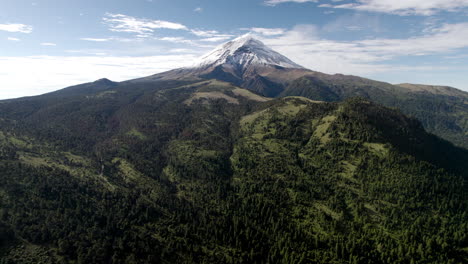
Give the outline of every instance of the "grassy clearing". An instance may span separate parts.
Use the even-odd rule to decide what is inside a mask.
[[[307,107],[307,105],[303,104],[298,105],[288,101],[287,104],[278,108],[277,108],[279,112],[290,116],[294,116],[298,114],[301,110]]]
[[[193,94],[190,98],[183,102],[185,103],[183,104],[190,105],[196,100],[201,99],[208,99],[206,100],[215,99],[223,99],[227,101],[229,103],[235,104],[239,104],[239,103],[238,99],[229,96],[221,92],[216,91],[212,92],[197,92]]]
[[[347,161],[342,161],[341,163],[343,170],[340,174],[342,176],[354,182],[356,181],[353,177],[354,174],[357,168],[357,166],[352,164],[351,162]]]
[[[330,133],[327,132],[331,124],[335,121],[337,117],[334,115],[328,115],[321,119],[320,123],[316,128],[313,134],[315,137],[319,138],[323,146],[324,145],[326,144],[331,140]]]
[[[262,140],[266,135],[275,135],[277,132],[276,128],[272,126],[269,122],[268,118],[263,118],[259,120],[252,126],[252,132],[251,137],[252,137],[258,140]]]
[[[297,99],[301,100],[305,102],[314,103],[326,103],[323,101],[312,100],[310,99],[305,97],[297,96],[286,96],[288,97],[284,97],[284,99]]]
[[[0,131],[0,144],[5,145],[11,145],[17,148],[22,149],[28,149],[32,147],[32,144],[26,139],[21,139],[14,136],[8,133],[3,133],[5,132]]]
[[[86,158],[81,156],[75,155],[69,152],[66,152],[62,153],[64,156],[66,158],[71,162],[77,164],[86,165],[84,166],[89,166],[91,165],[91,161],[90,160]]]
[[[72,154],[68,152],[61,152],[44,154],[40,154],[24,152],[18,152],[19,156],[19,160],[24,164],[29,165],[35,167],[43,167],[57,168],[68,172],[72,176],[77,178],[86,179],[86,178],[96,180],[102,184],[106,188],[111,191],[115,191],[115,186],[109,182],[107,178],[103,175],[96,174],[96,170],[91,167],[91,162],[85,158]],[[70,165],[65,161],[71,162],[77,164]]]
[[[193,141],[180,140],[176,140],[171,143],[170,150],[172,153],[177,154],[178,157],[185,159],[188,159],[186,160],[187,162],[189,158],[197,157],[204,158],[216,158],[218,155],[217,151],[213,150],[204,149],[196,146]]]
[[[209,81],[203,81],[199,82],[186,85],[183,85],[172,89],[170,90],[184,89],[188,89],[186,88],[192,89],[196,89],[201,87],[204,86],[208,85],[211,82]]]
[[[241,124],[241,126],[245,126],[251,124],[258,118],[266,113],[270,109],[266,109],[259,111],[245,116],[241,118],[240,122]]]
[[[24,153],[20,153],[19,159],[22,163],[36,167],[45,166],[46,166],[50,167],[54,165],[57,167],[61,167],[60,164],[52,162],[49,160],[45,158],[31,155],[32,154]]]
[[[192,89],[197,91],[198,92],[202,92],[223,91],[229,91],[237,88],[239,88],[229,83],[216,80],[212,79],[213,80],[208,80],[202,81],[195,83],[190,84],[181,86],[171,89],[171,90],[178,89]]]
[[[127,134],[125,135],[132,136],[141,140],[145,140],[147,139],[146,135],[145,135],[139,131],[135,128],[132,128],[129,132],[125,133]]]
[[[241,118],[240,124],[244,127],[251,124],[258,119],[258,118],[263,117],[265,118],[265,122],[263,122],[265,126],[269,123],[267,119],[271,116],[270,111],[277,110],[281,114],[287,115],[290,116],[294,116],[298,114],[301,110],[307,107],[307,105],[303,104],[295,104],[295,103],[291,101],[287,101],[285,104],[279,107],[269,108],[247,115]]]
[[[365,142],[367,143],[362,144],[369,149],[368,150],[380,156],[387,156],[389,151],[385,146],[384,144],[378,143],[369,143]]]
[[[288,151],[279,140],[272,139],[268,139],[263,141],[263,144],[268,152],[277,154],[280,153],[288,153]]]
[[[313,204],[317,209],[323,212],[331,217],[336,220],[339,220],[342,216],[343,215],[334,211],[330,208],[324,204],[320,202],[317,202]]]
[[[163,170],[163,174],[166,176],[169,181],[173,183],[178,181],[177,175],[172,166],[166,166]]]
[[[272,100],[272,98],[264,97],[253,93],[248,90],[239,88],[235,88],[232,92],[236,95],[241,96],[250,100],[261,102],[264,102]]]
[[[205,91],[213,91],[213,90],[217,91],[221,90],[223,91],[230,90],[238,88],[238,87],[226,82],[221,81],[213,79],[212,78],[203,88],[202,86],[199,90],[200,92]]]
[[[51,247],[32,244],[25,241],[20,241],[22,242],[8,249],[8,254],[14,261],[14,263],[55,263],[55,259],[60,259],[55,249]]]
[[[120,158],[113,158],[112,163],[117,165],[117,167],[126,181],[136,181],[142,178],[143,177],[140,172],[136,171],[133,167],[134,166],[124,159]]]

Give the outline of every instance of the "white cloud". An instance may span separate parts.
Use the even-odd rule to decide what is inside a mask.
[[[88,41],[97,42],[106,42],[112,39],[106,38],[80,38],[80,40]]]
[[[136,33],[138,37],[147,37],[151,36],[155,29],[163,29],[184,30],[188,30],[187,27],[181,24],[167,21],[159,20],[154,20],[138,18],[121,14],[117,14],[107,13],[103,20],[106,25],[108,25],[110,30],[116,32],[121,32]]]
[[[104,56],[109,55],[105,52],[103,52],[95,50],[65,50],[66,53],[78,54],[87,55],[102,56]]]
[[[192,54],[195,52],[191,49],[181,48],[176,48],[168,50],[169,53],[176,53],[180,54],[184,53],[184,54],[188,53]]]
[[[265,0],[264,3],[265,4],[271,6],[275,6],[279,4],[290,2],[300,3],[313,2],[318,2],[318,0]]]
[[[192,11],[196,12],[200,12],[198,13],[203,12],[203,8],[199,7],[196,8]]]
[[[342,0],[332,0],[333,4],[322,4],[318,6],[320,7],[346,9],[352,9],[362,11],[379,12],[403,15],[423,15],[425,16],[432,15],[440,11],[447,11],[451,12],[458,11],[464,8],[468,7],[468,0],[357,0],[353,3],[337,4],[334,3],[342,2]],[[279,4],[290,2],[299,3],[304,3],[311,2],[318,3],[320,0],[264,0],[264,4],[271,6],[275,6]],[[331,14],[329,12],[325,14]]]
[[[138,38],[126,38],[116,37],[98,38],[89,38],[85,37],[87,38],[80,38],[80,40],[94,42],[107,42],[111,41],[128,42],[143,42],[146,38],[136,37]]]
[[[20,39],[12,37],[7,37],[7,40],[12,41],[20,41]]]
[[[227,34],[222,34],[215,30],[207,30],[191,29],[190,32],[198,37],[199,37],[203,38],[198,40],[198,41],[207,42],[218,42],[227,40],[233,37],[235,35]]]
[[[72,85],[96,80],[104,77],[116,81],[121,81],[146,76],[160,72],[189,65],[197,56],[190,54],[185,54],[181,55],[150,56],[146,57],[121,57],[99,56],[42,56],[20,57],[0,57],[0,82],[4,88],[0,89],[0,99],[42,94]]]
[[[207,42],[218,42],[225,41],[233,37],[230,35],[220,35],[218,36],[217,36],[206,38],[199,39],[198,41]]]
[[[153,39],[168,41],[175,43],[182,43],[194,45],[197,45],[196,42],[217,42],[226,40],[234,36],[230,34],[222,34],[215,30],[191,29],[181,24],[167,21],[143,19],[120,14],[115,14],[107,13],[103,20],[106,25],[108,25],[110,30],[116,32],[128,32],[137,34],[135,39],[107,38],[81,38],[81,40],[100,42],[113,40],[124,41],[142,41],[151,37],[155,30],[165,28],[163,29],[183,30],[184,32],[188,32],[202,39],[188,39],[184,37],[175,36],[159,37]]]
[[[14,32],[23,33],[30,33],[33,31],[33,27],[29,25],[19,24],[0,24],[0,31]]]
[[[447,24],[421,36],[404,39],[370,39],[355,41],[337,41],[320,38],[316,27],[309,25],[297,26],[283,35],[275,38],[262,38],[265,43],[300,64],[311,69],[328,73],[364,74],[395,71],[406,69],[423,70],[435,69],[434,67],[424,66],[413,67],[402,65],[394,65],[386,64],[400,57],[409,56],[416,57],[426,55],[444,54],[468,47],[468,22],[459,24]]]
[[[338,4],[339,5],[327,4],[323,4],[319,7],[324,7],[346,9],[352,9],[361,11],[365,11],[389,13],[401,15],[432,15],[440,11],[456,11],[468,7],[468,0],[357,0],[356,3]]]
[[[194,29],[190,30],[192,34],[193,34],[200,37],[210,37],[215,36],[221,33],[217,32],[219,31],[213,30],[202,30]]]
[[[462,23],[458,24],[446,24],[441,27],[433,29],[431,32],[421,36],[404,39],[376,39],[366,40],[355,42],[359,45],[364,45],[371,52],[386,52],[398,55],[415,55],[439,53],[447,52],[466,47],[468,47],[468,38],[465,37],[468,35],[468,23]]]
[[[40,45],[45,46],[57,46],[57,44],[48,42],[43,42],[45,43],[41,43]]]
[[[331,21],[322,26],[321,30],[325,32],[355,31],[358,31],[366,29],[367,31],[378,32],[382,31],[381,23],[380,22],[381,20],[380,16],[365,14],[367,13],[355,12],[351,14],[346,14],[338,16]]]
[[[266,36],[271,36],[282,35],[284,34],[286,30],[282,28],[264,28],[255,27],[251,28],[245,29],[242,30],[247,30],[252,32]]]
[[[174,43],[180,43],[189,44],[193,44],[193,41],[191,40],[186,39],[182,37],[162,37],[160,38],[156,38],[159,40],[166,41]]]

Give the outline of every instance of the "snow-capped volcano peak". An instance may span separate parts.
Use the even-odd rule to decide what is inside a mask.
[[[215,67],[219,65],[227,64],[239,68],[246,68],[250,66],[280,66],[286,68],[303,68],[303,67],[295,63],[286,57],[268,47],[260,41],[256,39],[250,34],[246,34],[224,44],[207,54],[201,57],[199,61],[193,66],[204,68],[211,67]]]

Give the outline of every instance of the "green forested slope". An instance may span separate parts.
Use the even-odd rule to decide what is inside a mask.
[[[323,103],[297,97],[269,100],[219,81],[203,81],[196,83],[135,84],[131,89],[112,85],[93,93],[82,94],[74,88],[73,94],[56,101],[50,96],[0,102],[0,253],[5,263],[191,263],[465,263],[468,259],[467,171],[468,152],[425,132],[418,121],[361,99],[353,99],[340,103]]]
[[[358,77],[337,74],[331,75],[316,73],[314,76],[308,76],[300,78],[291,83],[279,96],[303,96],[314,100],[333,101],[341,101],[347,98],[358,97],[362,97],[385,106],[399,109],[405,114],[416,118],[421,121],[426,130],[452,142],[457,145],[468,149],[468,93],[449,87],[426,86],[420,85],[412,85],[408,84],[399,86]]]

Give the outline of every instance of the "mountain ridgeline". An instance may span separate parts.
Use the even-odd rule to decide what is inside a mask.
[[[451,88],[404,84],[396,86],[351,76],[321,74],[305,69],[249,37],[242,37],[219,48],[194,66],[134,80],[118,83],[103,79],[41,96],[0,101],[0,257],[2,263],[368,263],[466,263],[468,259],[468,150],[462,147],[466,142],[466,93]]]

